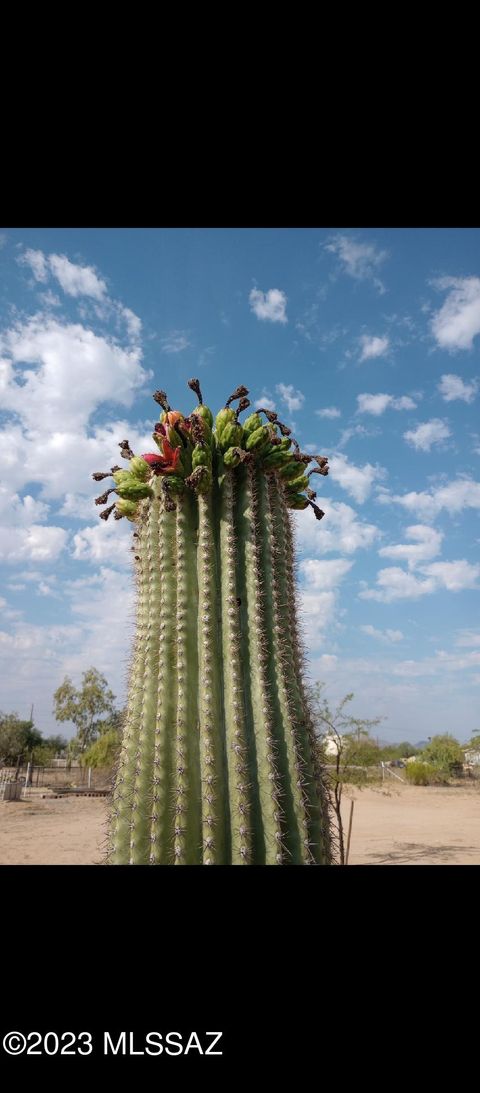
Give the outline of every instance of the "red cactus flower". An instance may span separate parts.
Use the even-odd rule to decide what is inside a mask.
[[[175,473],[178,467],[180,456],[180,448],[173,448],[166,438],[162,438],[162,453],[146,453],[142,454],[142,458],[150,465],[155,474],[162,474]]]

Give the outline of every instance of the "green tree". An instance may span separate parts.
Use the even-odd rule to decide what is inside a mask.
[[[121,736],[117,730],[112,728],[101,735],[83,754],[81,760],[82,766],[97,768],[114,766],[118,756],[121,740]]]
[[[355,698],[353,693],[347,694],[332,711],[323,692],[325,684],[318,681],[310,690],[310,704],[318,738],[319,755],[323,765],[330,767],[326,781],[326,787],[330,805],[336,819],[340,864],[346,864],[345,838],[341,811],[342,797],[345,784],[363,784],[366,780],[365,770],[354,769],[379,761],[379,750],[375,742],[370,736],[370,729],[379,724],[383,718],[369,719],[356,718],[346,712],[347,705]],[[327,750],[327,742],[332,740],[335,750]],[[368,762],[364,761],[368,755]]]
[[[110,721],[116,712],[113,705],[115,696],[109,688],[106,678],[96,669],[92,667],[83,673],[81,689],[76,689],[67,675],[54,694],[54,714],[57,721],[72,721],[76,728],[76,737],[69,744],[70,754],[83,754],[89,746],[100,735],[110,727]],[[103,714],[107,715],[107,720],[100,720]]]
[[[35,728],[33,722],[20,720],[16,713],[4,714],[0,712],[0,760],[7,765],[13,765],[23,758],[27,759],[35,747],[41,746],[44,742],[41,732]]]
[[[422,751],[422,760],[431,764],[439,770],[450,776],[460,773],[462,769],[464,758],[464,752],[458,741],[450,734],[440,734],[433,737],[427,747]]]

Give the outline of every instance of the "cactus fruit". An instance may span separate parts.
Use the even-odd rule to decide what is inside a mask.
[[[159,452],[135,456],[126,440],[120,444],[123,457],[131,461],[128,473],[112,467],[116,488],[97,499],[100,504],[114,491],[120,499],[99,515],[104,519],[126,517],[136,524],[134,548],[137,589],[137,622],[123,739],[113,793],[107,862],[111,864],[332,864],[329,811],[303,679],[303,661],[296,608],[293,538],[289,509],[312,507],[318,520],[324,515],[313,500],[305,469],[310,460],[286,439],[290,432],[271,411],[256,411],[242,426],[237,415],[249,405],[246,387],[237,388],[215,419],[203,402],[198,379],[190,381],[200,403],[188,418],[170,408],[164,391],[153,394],[164,412],[153,433]],[[325,474],[325,457],[311,457]],[[237,413],[230,405],[241,399]],[[267,414],[268,426],[258,415]]]

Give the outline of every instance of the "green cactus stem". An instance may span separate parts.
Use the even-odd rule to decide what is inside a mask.
[[[123,457],[130,461],[129,472],[111,468],[114,485],[96,500],[101,505],[115,492],[119,499],[100,514],[102,519],[126,517],[135,524],[136,631],[131,662],[124,732],[113,792],[107,863],[119,865],[280,865],[333,864],[330,818],[305,684],[305,657],[298,614],[291,510],[311,506],[318,520],[324,515],[314,502],[306,467],[310,462],[273,411],[258,410],[242,424],[238,415],[249,406],[246,387],[238,386],[215,419],[203,400],[198,379],[188,383],[199,402],[189,417],[171,410],[164,390],[153,395],[164,411],[153,433],[158,452],[135,455],[126,439],[120,446]],[[328,474],[327,458],[314,456],[318,473]],[[108,472],[94,472],[96,482],[108,476]],[[236,412],[230,405],[240,399]]]

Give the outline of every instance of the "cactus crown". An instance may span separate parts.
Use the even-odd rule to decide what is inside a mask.
[[[152,397],[164,409],[151,435],[159,451],[134,455],[127,439],[120,442],[121,457],[130,461],[130,470],[122,470],[116,465],[107,472],[96,472],[91,476],[97,481],[112,475],[115,485],[94,500],[97,505],[106,504],[110,493],[116,493],[119,499],[100,513],[100,518],[107,520],[112,512],[115,519],[125,518],[135,522],[139,513],[139,503],[154,496],[151,480],[161,475],[167,510],[175,510],[175,497],[190,491],[198,495],[208,493],[212,486],[212,475],[219,469],[233,469],[241,464],[252,462],[266,472],[277,472],[284,481],[286,506],[292,509],[304,509],[311,506],[318,520],[325,514],[315,503],[316,494],[309,486],[309,476],[315,474],[328,475],[328,461],[326,457],[302,453],[289,428],[278,420],[277,414],[267,409],[258,409],[240,424],[239,415],[250,406],[247,388],[240,384],[229,397],[223,409],[218,412],[214,421],[212,413],[203,401],[199,380],[195,378],[188,381],[189,388],[197,394],[198,405],[186,418],[180,411],[171,411],[165,391],[156,391]],[[230,407],[234,401],[240,402],[236,411]],[[307,472],[307,466],[313,462],[319,464]],[[267,422],[262,421],[261,414],[265,415]]]

